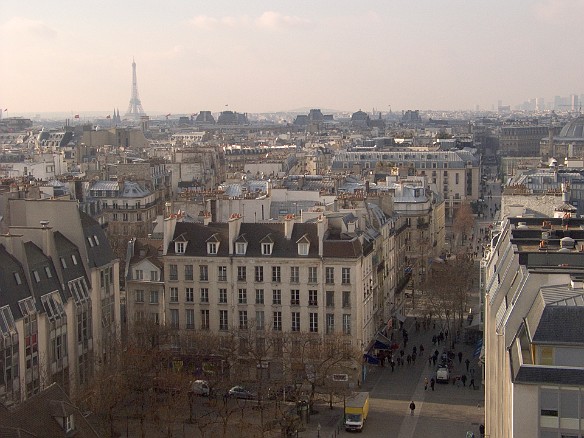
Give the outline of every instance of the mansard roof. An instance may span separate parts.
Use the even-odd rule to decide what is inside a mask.
[[[84,239],[88,257],[88,264],[90,268],[103,266],[110,263],[115,258],[109,242],[100,224],[94,219],[85,213],[81,211],[79,212],[84,235]],[[98,236],[98,242],[95,242],[95,236]],[[93,247],[89,242],[90,238],[93,242]]]
[[[7,251],[4,245],[0,245],[0,307],[4,307],[5,305],[9,305],[14,318],[17,319],[23,317],[17,302],[31,296],[31,294],[22,265]],[[20,280],[20,284],[17,282],[15,272]]]
[[[246,257],[262,257],[261,242],[267,242],[266,237],[274,243],[271,258],[283,257],[282,258],[298,257],[297,241],[305,235],[311,244],[308,255],[301,258],[312,257],[318,257],[318,232],[316,223],[295,223],[290,240],[286,239],[284,232],[284,223],[241,223],[239,235],[234,240],[248,242]],[[219,243],[217,256],[229,257],[229,229],[227,223],[211,223],[207,226],[197,223],[177,222],[174,237],[184,233],[189,243],[185,251],[185,256],[199,256],[203,257],[208,256],[206,242],[214,235]],[[175,254],[174,244],[168,246],[168,254]]]

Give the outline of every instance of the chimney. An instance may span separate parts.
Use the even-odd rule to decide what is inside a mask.
[[[173,238],[177,221],[177,216],[173,214],[169,214],[167,218],[164,219],[163,226],[163,255],[167,254],[168,247]]]
[[[204,211],[203,214],[203,222],[204,226],[208,226],[210,224],[212,217],[211,213],[207,211]]]
[[[232,213],[228,221],[229,237],[229,255],[233,255],[234,251],[234,243],[240,233],[241,215],[236,213]]]
[[[294,224],[295,216],[294,214],[287,214],[284,220],[284,228],[285,238],[288,240],[292,239],[291,238]]]
[[[317,227],[319,246],[319,256],[322,257],[323,255],[323,246],[325,234],[325,232],[327,228],[327,224],[325,223],[326,219],[327,218],[321,215],[320,215],[317,220]]]

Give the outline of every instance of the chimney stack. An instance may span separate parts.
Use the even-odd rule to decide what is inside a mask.
[[[230,255],[234,255],[234,242],[238,237],[240,233],[241,220],[242,216],[237,213],[232,213],[228,221],[229,237],[229,246],[228,250]]]
[[[285,238],[290,241],[292,233],[294,224],[295,216],[294,214],[287,214],[284,220],[284,228]]]

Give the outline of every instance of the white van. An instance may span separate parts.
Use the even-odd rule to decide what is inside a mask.
[[[197,380],[192,383],[191,387],[191,391],[194,395],[203,396],[209,396],[210,394],[210,387],[208,382],[204,380]]]

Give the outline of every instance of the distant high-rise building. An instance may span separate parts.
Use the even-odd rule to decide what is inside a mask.
[[[128,109],[125,115],[125,118],[137,120],[140,120],[141,116],[146,115],[142,107],[138,92],[136,70],[136,64],[133,59],[132,68],[132,87],[131,98],[129,104]]]

